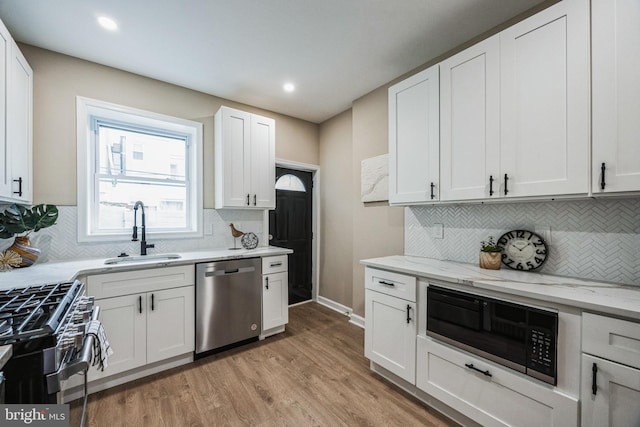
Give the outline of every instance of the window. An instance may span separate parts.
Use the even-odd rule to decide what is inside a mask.
[[[121,240],[131,238],[134,216],[133,208],[138,199],[145,205],[146,231],[157,237],[189,237],[202,235],[202,170],[196,159],[202,159],[202,127],[200,123],[139,110],[85,98],[77,97],[78,139],[78,241]]]
[[[297,176],[290,174],[285,174],[278,178],[275,185],[276,190],[284,190],[298,192],[306,192],[304,184]]]

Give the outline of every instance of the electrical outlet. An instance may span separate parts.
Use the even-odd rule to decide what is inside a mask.
[[[440,223],[434,223],[432,227],[432,237],[435,239],[443,239],[443,233],[444,225]]]
[[[535,228],[535,232],[541,236],[545,241],[547,244],[551,244],[551,230],[550,226],[536,226]]]

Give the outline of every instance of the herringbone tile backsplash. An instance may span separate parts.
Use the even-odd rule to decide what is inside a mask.
[[[540,231],[550,227],[550,256],[540,271],[545,273],[607,281],[640,286],[640,198],[619,199],[515,203],[509,204],[488,204],[425,206],[405,208],[405,254],[477,264],[480,242],[492,235],[497,239],[506,231],[517,229]],[[435,238],[436,224],[444,224],[443,239]]]
[[[106,258],[113,257],[123,252],[135,255],[139,254],[140,247],[138,242],[133,242],[126,238],[119,242],[99,243],[77,243],[77,208],[73,206],[60,206],[59,211],[59,216],[55,225],[31,235],[32,244],[43,251],[38,262],[81,259],[86,258]],[[239,229],[245,232],[254,232],[259,236],[261,246],[267,243],[262,241],[263,223],[263,211],[204,209],[204,230],[212,230],[212,234],[197,238],[175,239],[156,239],[151,231],[147,233],[147,242],[155,244],[155,248],[149,250],[149,253],[166,253],[222,249],[232,247],[234,243],[229,228],[231,221]],[[0,249],[8,246],[12,243],[13,239],[6,239]],[[236,245],[241,246],[239,238]]]

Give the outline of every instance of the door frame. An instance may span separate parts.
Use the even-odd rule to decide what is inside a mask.
[[[318,297],[319,285],[320,224],[320,166],[318,165],[292,161],[276,158],[276,167],[281,167],[296,170],[308,172],[312,174],[313,191],[312,192],[312,234],[313,232],[312,245],[312,301],[317,301]],[[264,209],[263,219],[264,241],[269,243],[269,211]],[[299,304],[304,304],[304,301]]]

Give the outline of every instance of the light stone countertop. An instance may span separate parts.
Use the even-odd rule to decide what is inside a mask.
[[[640,320],[640,283],[636,286],[594,281],[584,279],[556,276],[532,272],[522,272],[508,269],[494,270],[481,269],[477,265],[450,261],[444,261],[421,257],[396,255],[385,257],[361,260],[362,264],[372,267],[468,286],[470,291],[474,289],[482,289],[575,307],[590,311],[598,312]]]
[[[72,261],[37,263],[31,267],[15,269],[0,273],[0,290],[27,286],[71,281],[81,275],[90,274],[97,274],[121,271],[127,271],[161,267],[183,265],[204,262],[234,259],[271,256],[288,254],[294,252],[289,249],[270,246],[248,250],[244,249],[232,250],[227,249],[177,253],[181,258],[170,260],[155,260],[151,258],[149,260],[108,265],[104,264],[105,258],[83,259]],[[148,256],[162,255],[151,253]]]

